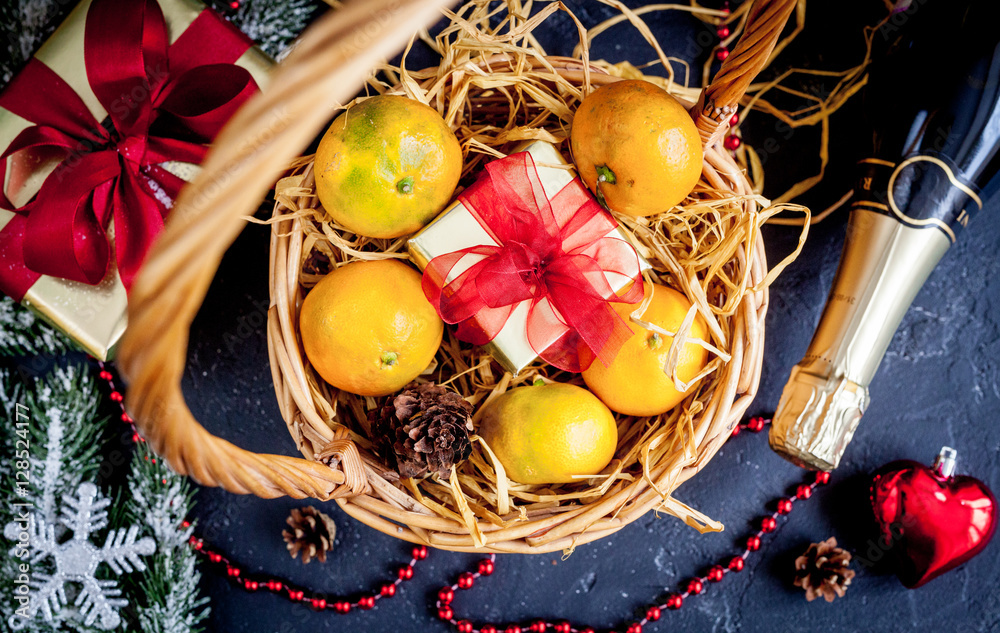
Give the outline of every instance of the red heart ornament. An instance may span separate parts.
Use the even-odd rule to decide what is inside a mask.
[[[906,587],[915,588],[968,561],[985,548],[995,531],[998,520],[998,508],[996,499],[988,487],[977,479],[967,476],[953,476],[956,452],[945,446],[932,468],[907,459],[890,463],[875,471],[870,488],[871,506],[880,528],[882,540],[879,546],[886,547],[895,560],[895,573]]]

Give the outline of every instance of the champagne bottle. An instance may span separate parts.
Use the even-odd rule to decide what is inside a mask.
[[[993,178],[1000,166],[1000,50],[996,27],[1000,13],[995,1],[924,0],[893,17],[874,38],[887,46],[871,69],[864,96],[866,117],[872,128],[874,147],[868,158],[860,161],[842,257],[817,328],[803,359],[793,369],[780,400],[770,434],[770,444],[778,453],[801,466],[825,470],[836,468],[869,402],[869,385],[908,307],[943,255],[1000,185],[1000,178]]]

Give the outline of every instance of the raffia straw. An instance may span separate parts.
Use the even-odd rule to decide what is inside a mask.
[[[630,239],[651,265],[647,280],[677,288],[694,304],[677,333],[641,321],[642,304],[632,317],[632,324],[673,337],[667,371],[681,387],[676,375],[677,358],[686,343],[698,344],[710,352],[711,361],[693,381],[693,391],[682,405],[662,415],[646,418],[618,417],[619,441],[615,459],[600,475],[561,485],[525,485],[510,481],[490,448],[476,435],[471,457],[445,480],[400,481],[415,506],[465,525],[477,546],[487,543],[490,528],[505,528],[529,518],[585,513],[588,500],[611,499],[622,486],[642,478],[660,497],[659,509],[705,531],[721,529],[721,525],[668,497],[684,467],[694,465],[698,441],[692,419],[711,406],[720,368],[731,360],[735,312],[746,294],[760,291],[764,284],[752,285],[749,265],[733,266],[755,250],[759,226],[778,211],[809,211],[792,204],[773,206],[758,193],[733,193],[722,179],[715,183],[702,182],[682,204],[650,218],[615,217],[628,229]],[[385,65],[367,81],[371,94],[402,94],[435,108],[459,137],[465,158],[461,184],[468,185],[487,160],[506,155],[516,143],[526,139],[542,139],[556,144],[568,161],[568,139],[573,113],[583,98],[611,77],[645,77],[635,66],[589,60],[588,41],[608,27],[588,31],[563,4],[551,3],[531,18],[526,6],[516,1],[490,9],[490,2],[476,0],[450,12],[451,23],[433,39],[425,32],[418,37],[443,56],[438,68],[423,70],[408,69],[406,54],[398,66]],[[302,295],[331,270],[348,262],[389,258],[406,259],[405,239],[383,240],[357,236],[331,219],[315,197],[311,157],[303,157],[277,186],[274,222],[284,222],[292,215],[304,231],[299,280]],[[538,361],[516,376],[501,372],[482,349],[459,342],[448,329],[432,368],[423,378],[450,386],[478,408],[473,420],[477,426],[484,407],[508,390],[538,381],[583,384],[580,375],[561,372]],[[310,374],[308,384],[317,400],[330,400],[337,408],[326,419],[350,429],[366,447],[367,414],[376,401],[341,392],[337,394]],[[576,26],[582,43],[575,58],[546,58],[531,31],[555,12],[566,13]],[[671,64],[640,17],[656,7],[629,10],[616,1],[606,0],[651,43],[667,69]],[[648,77],[683,100],[692,102],[698,93],[668,78]],[[623,503],[594,519],[594,530],[611,529],[608,520],[627,510]],[[689,332],[697,313],[708,323],[708,341],[692,337]],[[719,11],[679,7],[717,20]],[[799,249],[775,268],[779,270],[799,253]],[[669,471],[666,489],[656,484]],[[388,489],[380,489],[378,494],[392,500]]]

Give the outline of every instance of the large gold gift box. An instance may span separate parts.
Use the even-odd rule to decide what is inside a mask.
[[[86,351],[102,361],[110,358],[126,327],[126,292],[112,260],[108,274],[98,285],[91,285],[43,275],[26,292],[20,301],[45,320],[75,340]],[[82,0],[36,54],[35,58],[50,68],[72,87],[98,121],[106,120],[108,114],[95,95],[89,83],[84,58],[84,39],[86,16],[92,0]],[[8,158],[6,182],[1,183],[11,202],[18,207],[28,202],[38,192],[46,178],[61,163],[62,157],[30,164],[18,163],[16,155]],[[195,0],[158,0],[167,25],[169,39],[172,44],[204,10],[205,5]],[[234,63],[248,71],[261,89],[266,85],[273,60],[256,47],[251,47]],[[34,123],[0,107],[0,151],[9,146],[19,134]],[[190,163],[170,162],[161,166],[184,180],[190,180],[198,173],[199,167]],[[0,231],[15,216],[12,211],[0,209]],[[113,223],[109,231],[113,251]]]

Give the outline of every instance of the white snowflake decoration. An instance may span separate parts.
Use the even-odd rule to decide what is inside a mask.
[[[110,531],[102,548],[98,548],[90,542],[90,536],[107,525],[107,508],[111,502],[100,495],[97,487],[91,483],[83,483],[78,486],[76,498],[69,494],[63,497],[62,514],[58,521],[74,534],[72,538],[62,543],[56,542],[55,525],[49,524],[41,516],[33,516],[30,529],[29,560],[33,565],[48,557],[54,559],[55,571],[52,575],[33,573],[27,619],[14,614],[9,621],[11,628],[21,628],[41,610],[44,619],[51,624],[68,602],[66,588],[68,583],[80,583],[80,589],[73,602],[85,624],[109,630],[118,626],[122,620],[117,610],[127,605],[127,600],[120,598],[121,590],[113,580],[100,580],[94,575],[100,563],[104,562],[118,575],[136,570],[143,571],[147,568],[139,556],[152,554],[157,546],[150,536],[136,540],[139,528],[135,526]],[[6,538],[16,541],[22,528],[15,523],[9,523],[4,530]]]

